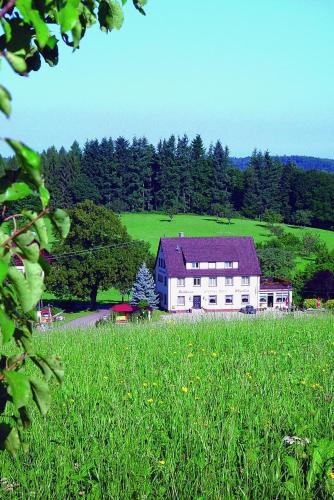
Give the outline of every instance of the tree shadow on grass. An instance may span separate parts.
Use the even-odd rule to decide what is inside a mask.
[[[230,223],[226,221],[222,220],[217,221],[217,220],[210,218],[205,218],[201,219],[203,220],[216,223],[218,225],[225,225],[230,226],[228,225],[233,225],[236,223],[231,221]]]
[[[161,219],[158,221],[163,222],[170,222],[168,223],[172,222],[170,219]]]

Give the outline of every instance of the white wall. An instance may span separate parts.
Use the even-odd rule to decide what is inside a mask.
[[[234,277],[233,285],[225,285],[225,277],[217,277],[217,286],[209,286],[209,277],[201,277],[201,286],[194,286],[193,282],[193,278],[185,278],[185,286],[181,287],[177,285],[177,278],[168,278],[170,299],[169,304],[169,310],[180,311],[186,311],[193,307],[193,295],[201,295],[201,304],[203,309],[214,310],[223,310],[221,309],[237,310],[246,305],[241,302],[241,296],[245,294],[249,295],[249,300],[248,304],[258,309],[259,284],[261,280],[256,276],[250,276],[250,284],[245,286],[241,284],[241,276]],[[185,306],[177,306],[177,296],[185,296]],[[209,295],[217,295],[217,305],[209,304]],[[225,304],[225,295],[233,295],[233,304]]]
[[[199,268],[197,269],[225,269],[225,262],[217,262],[213,263],[216,265],[213,267],[212,268],[211,262],[199,262]],[[189,270],[194,270],[196,269],[192,267],[192,263],[191,262],[187,262],[186,265],[186,269]],[[233,267],[234,269],[238,269],[238,262],[233,262]]]
[[[161,247],[157,257],[155,272],[155,277],[156,289],[158,293],[162,295],[161,302],[161,307],[165,309],[168,309],[168,281],[166,269],[163,267],[159,266],[159,258],[164,259],[164,255]],[[159,281],[159,275],[161,276],[163,281]]]

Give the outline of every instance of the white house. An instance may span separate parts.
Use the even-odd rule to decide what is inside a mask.
[[[218,311],[236,311],[247,305],[251,305],[257,309],[271,307],[287,308],[292,301],[292,284],[270,281],[262,282],[260,267],[252,237],[198,237],[184,238],[181,232],[179,238],[161,238],[156,260],[155,271],[156,287],[160,297],[161,307],[166,310],[176,312],[186,312],[191,310]]]

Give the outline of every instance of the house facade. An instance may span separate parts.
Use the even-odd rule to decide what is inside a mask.
[[[292,288],[288,289],[286,285],[279,285],[284,288],[277,288],[278,284],[261,281],[261,271],[252,237],[238,237],[186,238],[181,235],[177,238],[161,238],[158,251],[155,268],[156,287],[160,297],[161,308],[172,312],[184,312],[196,310],[203,310],[208,312],[221,311],[236,311],[245,306],[250,305],[258,309],[273,307],[288,308],[292,298]]]

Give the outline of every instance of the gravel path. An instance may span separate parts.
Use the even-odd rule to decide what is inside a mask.
[[[63,329],[70,329],[85,328],[91,326],[95,326],[95,322],[100,319],[104,317],[109,315],[110,310],[108,309],[101,309],[97,311],[85,316],[73,320],[61,326],[59,326]]]

